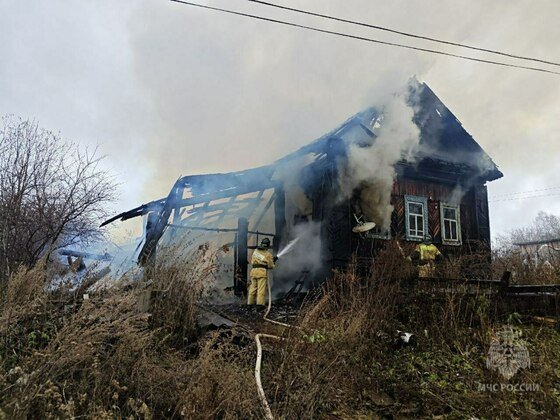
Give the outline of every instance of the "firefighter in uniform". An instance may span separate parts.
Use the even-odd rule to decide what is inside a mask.
[[[274,269],[276,258],[267,250],[270,246],[270,241],[268,238],[264,238],[258,248],[254,250],[251,260],[252,268],[250,272],[250,281],[248,291],[248,305],[260,305],[264,306],[266,301],[266,293],[268,278],[268,270]]]
[[[422,243],[418,244],[412,256],[412,260],[416,262],[418,267],[418,276],[421,278],[435,277],[436,272],[435,267],[436,269],[435,263],[443,258],[443,256],[436,246],[432,243],[432,239],[429,235],[424,238]]]

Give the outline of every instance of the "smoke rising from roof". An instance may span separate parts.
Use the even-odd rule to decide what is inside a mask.
[[[372,45],[193,9],[171,3],[150,0],[122,1],[51,0],[47,2],[3,2],[0,17],[0,50],[5,59],[0,66],[0,111],[37,119],[41,124],[85,145],[100,143],[123,187],[122,201],[115,210],[124,210],[164,195],[180,174],[239,170],[268,163],[319,136],[354,111],[365,108],[383,91],[400,85],[391,81],[415,74],[427,82],[507,175],[504,179],[490,184],[490,193],[501,194],[556,185],[560,102],[560,86],[557,78]],[[551,59],[560,58],[560,26],[556,22],[560,9],[558,0],[545,0],[536,7],[532,1],[493,2],[474,0],[449,2],[414,0],[388,2],[379,0],[300,0],[298,7],[456,41]],[[497,203],[491,212],[494,234],[525,223],[541,209],[560,213],[559,202],[547,198]],[[342,29],[335,24],[279,13],[274,16],[315,24],[328,29]],[[231,1],[232,7],[255,12],[254,6],[245,1]],[[364,36],[374,36],[372,31],[344,26],[345,30]],[[131,230],[132,222],[116,226]],[[396,37],[374,34],[391,41]],[[434,46],[420,41],[419,46]]]
[[[379,113],[371,124],[371,128],[376,136],[371,145],[366,147],[356,144],[351,144],[348,149],[346,162],[339,172],[339,186],[342,199],[349,199],[357,194],[361,210],[368,221],[374,222],[384,229],[390,228],[393,207],[390,202],[393,183],[396,175],[395,170],[395,164],[404,157],[407,161],[413,161],[415,151],[418,147],[420,140],[420,131],[413,121],[414,111],[411,105],[411,96],[414,91],[414,86],[407,84],[396,93],[388,97],[386,102],[378,105]]]

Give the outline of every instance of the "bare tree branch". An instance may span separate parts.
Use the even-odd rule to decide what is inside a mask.
[[[57,134],[40,128],[36,122],[7,116],[1,119],[0,130],[0,283],[4,280],[14,268],[20,265],[32,266],[42,257],[60,247],[80,242],[86,243],[100,235],[98,224],[106,215],[106,205],[114,199],[116,187],[113,179],[100,165],[102,160],[97,151],[80,150],[76,144],[64,141]]]

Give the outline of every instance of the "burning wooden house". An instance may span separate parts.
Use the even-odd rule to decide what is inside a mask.
[[[167,197],[143,205],[114,217],[105,223],[146,215],[145,240],[139,255],[139,264],[147,264],[156,256],[156,247],[171,243],[194,243],[214,238],[217,244],[232,245],[228,264],[232,264],[231,279],[238,293],[244,292],[247,279],[248,253],[264,235],[270,237],[276,250],[292,238],[303,235],[299,249],[275,276],[288,276],[293,279],[297,272],[310,269],[326,275],[334,268],[344,267],[355,253],[359,260],[370,260],[388,241],[419,242],[429,235],[444,254],[490,254],[490,227],[486,184],[503,176],[495,164],[451,112],[425,83],[412,82],[406,100],[411,111],[411,122],[417,131],[418,141],[412,149],[399,148],[397,156],[389,160],[390,172],[378,180],[376,176],[379,160],[367,158],[384,150],[376,146],[387,115],[383,109],[370,108],[352,117],[335,129],[309,144],[267,166],[231,173],[186,176],[177,180]],[[353,155],[367,156],[359,163],[369,169],[369,175],[350,184],[344,182],[344,175],[353,172]],[[388,187],[381,182],[388,179]]]

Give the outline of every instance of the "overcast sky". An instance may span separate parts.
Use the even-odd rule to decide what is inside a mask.
[[[98,146],[121,184],[120,200],[114,206],[117,212],[166,195],[174,180],[182,175],[237,170],[265,164],[320,136],[363,108],[375,104],[413,75],[426,82],[502,169],[506,177],[489,185],[493,235],[527,224],[540,209],[560,215],[560,188],[531,194],[547,197],[504,201],[494,200],[524,197],[505,194],[559,187],[560,76],[493,66],[356,41],[215,13],[161,0],[95,0],[0,0],[0,113],[36,119],[43,127],[60,132],[62,136],[90,147]],[[560,2],[556,1],[511,1],[345,0],[277,0],[281,3],[439,38],[560,62]],[[365,29],[275,11],[241,0],[214,0],[207,3],[371,37],[449,51],[458,50]]]

